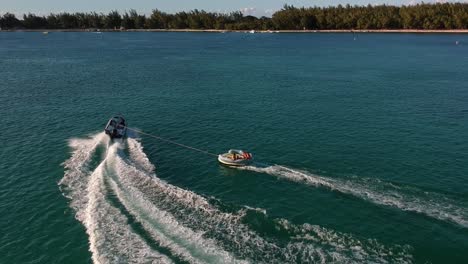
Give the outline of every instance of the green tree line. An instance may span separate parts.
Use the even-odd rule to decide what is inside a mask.
[[[405,6],[372,5],[364,6],[341,6],[298,8],[286,5],[280,10],[274,13],[271,18],[265,17],[244,16],[241,12],[233,12],[228,14],[195,10],[170,14],[156,9],[148,16],[138,13],[134,10],[122,13],[113,10],[107,14],[93,12],[89,13],[67,13],[51,14],[47,16],[40,16],[33,14],[25,14],[21,19],[10,13],[0,16],[0,29],[138,29],[208,29],[231,30],[298,30],[307,29],[311,30],[330,29],[468,29],[468,4],[462,3],[424,4]]]

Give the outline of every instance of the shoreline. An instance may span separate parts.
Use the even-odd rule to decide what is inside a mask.
[[[335,30],[255,30],[254,33],[441,33],[464,34],[468,34],[468,29],[433,30],[417,29],[376,29],[360,30],[340,29]],[[0,30],[0,32],[71,32],[194,32],[217,33],[227,33],[231,32],[248,33],[253,33],[248,30],[232,30],[210,29],[129,29],[125,30],[113,29],[46,29],[16,29],[14,30]]]

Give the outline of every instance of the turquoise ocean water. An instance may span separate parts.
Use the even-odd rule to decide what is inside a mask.
[[[350,34],[138,33],[19,33],[0,33],[0,107],[2,130],[0,189],[0,263],[172,263],[230,263],[234,262],[297,263],[322,262],[353,263],[384,262],[431,263],[468,263],[468,35],[422,34],[359,34],[356,39]],[[254,153],[256,163],[244,169],[225,168],[217,163],[216,158],[133,133],[122,143],[111,143],[101,132],[108,118],[118,112],[125,115],[131,127],[215,153],[221,153],[230,148],[242,148]]]

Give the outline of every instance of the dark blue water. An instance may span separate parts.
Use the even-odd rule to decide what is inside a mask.
[[[321,262],[369,262],[464,263],[468,258],[468,142],[466,138],[468,127],[468,35],[428,34],[359,34],[355,41],[352,34],[137,33],[18,33],[0,33],[0,110],[3,128],[0,183],[0,263],[169,262]],[[220,166],[214,157],[169,144],[143,134],[130,133],[131,139],[113,145],[100,133],[108,118],[116,112],[124,114],[131,127],[214,153],[221,153],[231,148],[245,149],[253,153],[257,163],[242,170]]]

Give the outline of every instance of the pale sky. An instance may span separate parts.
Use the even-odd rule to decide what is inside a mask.
[[[418,0],[230,0],[200,0],[196,1],[184,0],[135,0],[131,1],[125,0],[76,0],[72,1],[68,0],[0,0],[0,14],[10,12],[18,15],[31,12],[40,15],[46,15],[50,13],[69,12],[87,12],[92,11],[108,13],[111,10],[126,11],[124,10],[134,9],[141,13],[150,14],[152,9],[158,9],[166,12],[173,13],[179,11],[187,11],[195,9],[218,12],[242,11],[245,15],[266,16],[271,16],[272,13],[280,9],[285,3],[299,7],[306,6],[325,6],[343,4],[359,5],[376,4],[406,5],[415,3]],[[434,2],[440,2],[446,0],[426,0],[425,3]],[[463,2],[467,0],[459,0]]]

